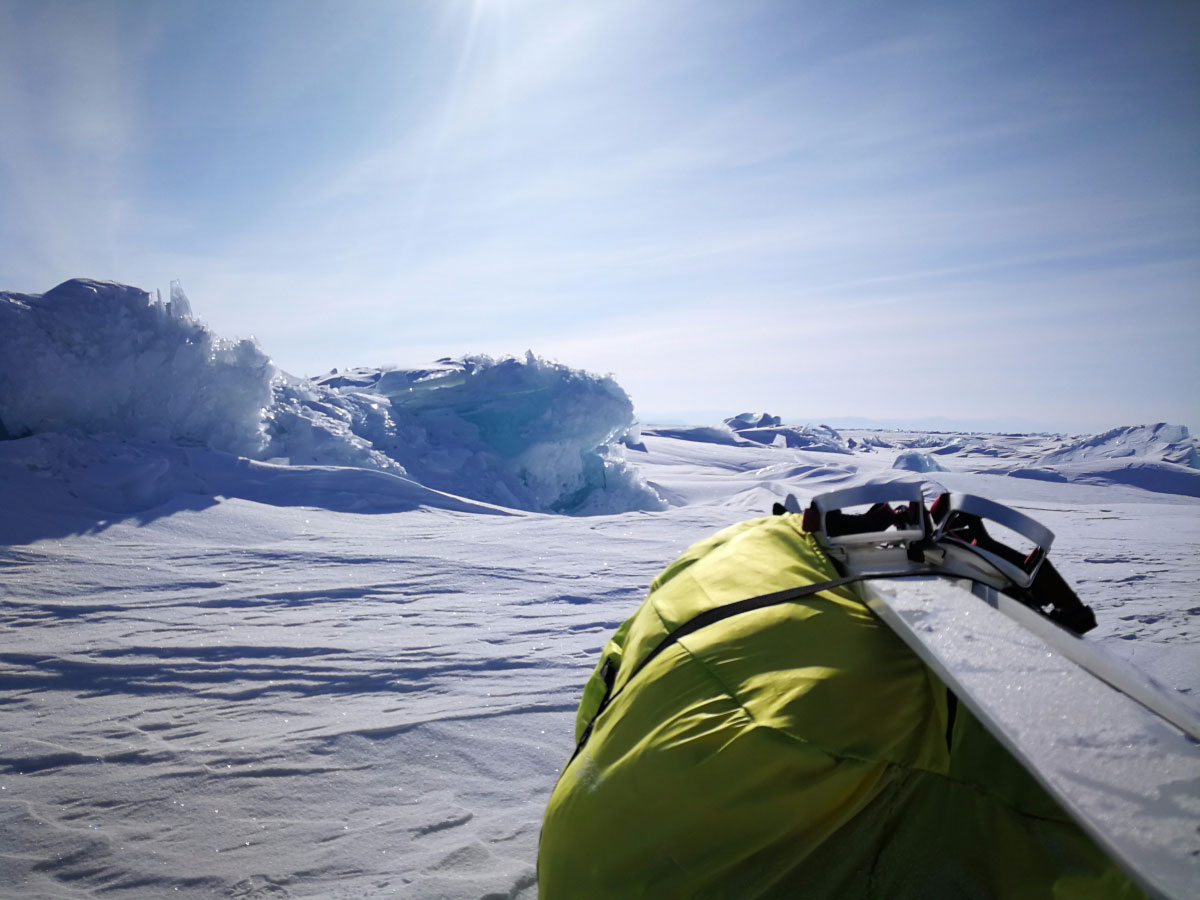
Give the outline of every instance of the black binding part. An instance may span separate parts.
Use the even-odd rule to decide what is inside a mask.
[[[990,552],[1026,571],[1031,571],[1033,565],[1041,563],[1029,588],[1007,587],[1002,592],[1026,605],[1077,635],[1082,635],[1096,627],[1097,623],[1093,610],[1081,601],[1078,596],[1045,556],[1041,548],[1026,556],[991,537],[980,517],[957,510],[944,530],[943,539],[950,539],[967,548],[976,547]],[[943,494],[934,503],[930,510],[933,521],[939,523],[947,516],[949,495]]]

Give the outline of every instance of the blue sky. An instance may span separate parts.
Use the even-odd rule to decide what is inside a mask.
[[[1094,426],[1165,420],[1200,426],[1200,9],[1195,3],[1025,2],[627,2],[619,0],[433,0],[426,2],[73,2],[0,0],[0,289],[42,291],[72,275],[119,280],[153,290],[180,278],[199,316],[227,338],[254,335],[285,370],[305,375],[353,365],[416,364],[449,354],[533,352],[618,378],[644,418],[706,419],[763,408],[796,421],[850,415]]]

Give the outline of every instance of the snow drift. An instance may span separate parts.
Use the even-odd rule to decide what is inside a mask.
[[[1010,476],[1035,480],[1100,485],[1125,485],[1155,492],[1200,498],[1200,471],[1185,466],[1154,460],[1135,458],[1127,460],[1097,460],[1088,462],[1046,466],[1021,467],[1007,472]]]
[[[1200,470],[1200,456],[1186,426],[1159,423],[1157,424],[1119,427],[1100,434],[1079,439],[1042,456],[1039,461],[1042,466],[1102,459],[1118,459],[1133,458],[1164,461]]]
[[[1007,475],[1035,480],[1099,484],[1123,484],[1161,493],[1200,497],[1200,459],[1193,439],[1185,426],[1159,423],[1151,425],[1124,426],[1097,435],[1081,438],[1041,455],[1033,465],[1014,468]]]
[[[829,453],[850,454],[853,448],[835,429],[824,425],[784,425],[779,417],[765,413],[743,413],[726,419],[718,425],[702,426],[657,426],[645,429],[645,433],[661,437],[731,446],[763,446]]]
[[[849,454],[851,449],[841,435],[834,429],[825,425],[808,425],[796,426],[783,424],[780,417],[764,413],[743,413],[724,420],[724,424],[740,438],[766,445],[811,451]]]
[[[893,462],[893,469],[912,471],[920,473],[939,472],[945,472],[949,470],[929,455],[918,451],[913,450],[901,452]]]
[[[418,369],[371,369],[302,380],[279,371],[253,340],[225,341],[193,318],[185,295],[174,285],[167,303],[126,285],[75,279],[39,295],[0,292],[0,332],[5,338],[0,364],[0,439],[66,433],[115,440],[200,447],[276,464],[374,469],[446,493],[527,510],[580,514],[662,508],[663,502],[623,460],[621,440],[633,425],[633,404],[616,382],[527,355],[523,360],[468,357]]]
[[[739,437],[735,432],[726,425],[710,426],[697,426],[679,425],[677,426],[656,426],[643,430],[644,434],[681,440],[727,446],[751,446],[753,442]]]

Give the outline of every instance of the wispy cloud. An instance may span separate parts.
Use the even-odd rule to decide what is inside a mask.
[[[116,24],[104,6],[87,4],[10,4],[5,13],[6,27],[0,27],[0,121],[4,121],[4,140],[0,142],[0,194],[7,199],[3,274],[28,287],[36,274],[50,270],[66,274],[112,271],[120,255],[130,250],[127,243],[129,225],[136,216],[131,170],[136,161],[140,127],[132,81]],[[29,40],[30,30],[38,34],[38,41]]]
[[[251,5],[185,2],[131,10],[121,3],[28,5],[0,35],[0,110],[14,138],[0,145],[3,197],[20,213],[0,226],[6,287],[44,288],[67,274],[109,275],[153,286],[181,276],[201,313],[230,334],[257,333],[286,366],[306,372],[358,362],[410,361],[419,352],[550,352],[570,363],[615,371],[636,396],[664,410],[675,390],[727,400],[760,390],[763,403],[785,409],[796,389],[795,348],[818,371],[837,371],[841,353],[888,357],[895,347],[986,347],[982,365],[1031,396],[1075,391],[1081,404],[1129,393],[1096,371],[1095,357],[1139,340],[1184,372],[1196,372],[1180,348],[1200,327],[1180,298],[1194,292],[1200,248],[1200,187],[1193,170],[1200,128],[1182,114],[1199,90],[1162,66],[1183,52],[1161,25],[1122,15],[1080,23],[1075,13],[1032,5],[1019,11],[952,5],[922,14],[893,4],[556,2],[296,4],[265,1]],[[820,398],[853,413],[901,402],[853,372],[834,381]],[[982,392],[937,382],[937,368],[915,355],[908,371],[939,386],[902,401],[968,407]],[[1159,373],[1161,392],[1194,409],[1175,379]],[[1028,369],[1012,374],[1013,347],[1021,347]]]

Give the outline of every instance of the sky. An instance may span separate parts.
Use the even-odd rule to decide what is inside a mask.
[[[534,353],[618,379],[645,421],[709,421],[744,410],[766,410],[797,422],[840,417],[1096,428],[1161,420],[1200,427],[1200,6],[1192,2],[936,2],[759,0],[442,0],[83,2],[0,0],[0,289],[39,293],[72,276],[121,281],[153,291],[180,279],[197,315],[226,338],[254,336],[283,370],[313,376],[337,367],[420,364],[445,356]]]

